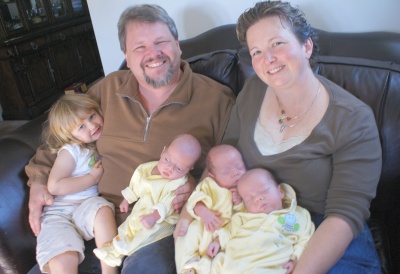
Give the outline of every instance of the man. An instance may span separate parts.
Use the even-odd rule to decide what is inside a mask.
[[[220,143],[234,102],[233,93],[226,87],[206,77],[192,72],[187,62],[180,60],[181,51],[179,46],[177,30],[173,21],[163,9],[156,5],[138,5],[127,9],[123,12],[118,23],[118,30],[121,49],[124,53],[130,70],[113,72],[87,92],[98,99],[104,114],[104,127],[102,136],[97,142],[97,148],[102,157],[104,173],[99,183],[99,192],[107,199],[113,202],[117,208],[122,199],[121,190],[127,186],[134,171],[139,164],[157,159],[162,148],[178,134],[189,133],[196,137],[202,146],[203,154],[191,174],[198,179],[204,168],[205,155],[210,148]],[[28,183],[31,187],[29,205],[30,212],[29,219],[32,229],[36,235],[40,230],[40,217],[43,205],[52,203],[52,197],[48,194],[46,185],[48,172],[54,160],[54,155],[50,155],[44,147],[40,147],[25,169],[29,179]],[[123,261],[122,273],[175,273],[173,241],[172,236],[143,248]],[[194,187],[194,180],[176,190],[177,196],[174,201],[175,210],[179,210],[187,199]],[[92,246],[80,268],[92,263],[89,259],[93,246]],[[127,217],[116,210],[117,225]]]

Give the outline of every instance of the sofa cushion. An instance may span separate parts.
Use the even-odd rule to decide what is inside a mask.
[[[209,53],[203,54],[186,59],[186,60],[190,65],[193,71],[193,72],[202,74],[207,76],[231,88],[233,92],[237,95],[239,91],[238,84],[238,70],[237,66],[238,58],[235,50],[220,50]]]
[[[371,107],[377,123],[381,139],[383,159],[383,167],[380,181],[377,192],[377,196],[373,201],[371,207],[371,212],[380,211],[391,211],[395,205],[398,205],[398,198],[400,195],[400,136],[399,132],[400,124],[400,66],[390,62],[376,61],[354,58],[326,56],[320,56],[318,59],[318,64],[316,68],[317,73],[324,76],[350,92]],[[398,195],[392,195],[394,191]]]

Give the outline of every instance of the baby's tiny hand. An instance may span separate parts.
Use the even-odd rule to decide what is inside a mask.
[[[157,220],[153,213],[148,215],[143,215],[139,218],[142,225],[148,229],[152,228],[155,224]]]
[[[124,199],[119,206],[120,210],[120,211],[125,213],[128,212],[129,206],[129,204],[127,200],[125,199]]]
[[[286,274],[291,274],[293,272],[296,265],[298,261],[296,260],[290,260],[290,261],[284,264],[283,267],[283,268],[287,269]]]
[[[232,201],[234,205],[237,205],[241,203],[242,201],[242,200],[238,193],[237,188],[232,188],[234,189],[230,189],[230,190],[232,194]]]
[[[209,257],[212,258],[213,258],[218,254],[220,247],[219,243],[215,241],[214,241],[210,243],[208,247],[206,252]]]

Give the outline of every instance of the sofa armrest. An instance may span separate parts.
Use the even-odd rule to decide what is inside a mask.
[[[42,122],[46,120],[46,115],[43,115],[25,124],[4,137],[0,141],[0,227],[0,273],[6,274],[17,273],[27,273],[36,263],[35,255],[36,245],[36,239],[30,228],[28,217],[29,211],[28,206],[29,192],[29,188],[26,183],[28,179],[24,171],[25,166],[34,154],[41,141]]]

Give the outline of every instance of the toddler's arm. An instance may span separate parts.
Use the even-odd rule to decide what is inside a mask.
[[[69,151],[63,149],[59,152],[54,164],[49,174],[48,187],[49,192],[53,195],[62,195],[73,194],[84,190],[98,183],[104,171],[102,165],[101,160],[96,163],[90,173],[86,175],[77,177],[70,177],[76,165],[72,155],[71,155]]]

